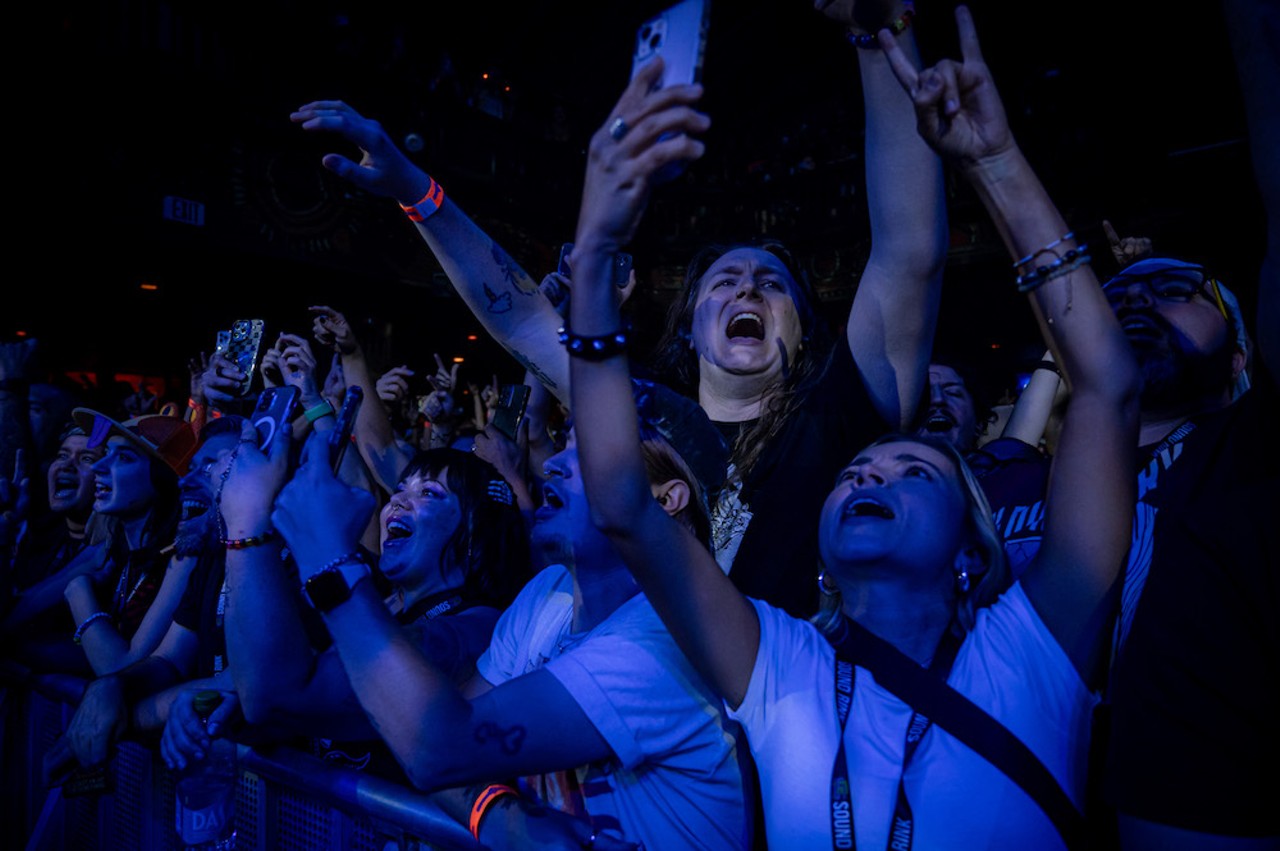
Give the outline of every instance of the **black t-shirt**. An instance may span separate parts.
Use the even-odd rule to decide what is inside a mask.
[[[1052,460],[1037,448],[1015,438],[1000,437],[969,453],[966,459],[979,482],[991,508],[994,522],[1003,541],[1012,579],[1018,579],[1038,551],[1043,534],[1045,499]]]
[[[173,617],[175,623],[195,633],[198,642],[195,668],[192,679],[211,677],[226,667],[226,648],[222,614],[219,610],[224,604],[221,593],[225,574],[225,556],[223,552],[207,551],[199,556],[197,563],[189,575],[186,589]]]
[[[757,461],[742,488],[737,504],[732,493],[722,496],[713,513],[713,539],[722,568],[731,549],[732,530],[750,516],[728,572],[740,592],[779,607],[796,617],[808,617],[816,612],[819,596],[816,581],[819,571],[818,531],[821,508],[841,469],[853,459],[855,453],[891,428],[877,414],[849,350],[847,339],[841,333],[821,377]],[[731,436],[738,424],[716,424]]]
[[[1280,550],[1275,531],[1280,512],[1280,459],[1275,450],[1274,413],[1280,406],[1274,385],[1264,377],[1233,406],[1192,419],[1195,425],[1176,446],[1142,454],[1141,502],[1154,507],[1150,568],[1114,667],[1109,693],[1112,722],[1104,787],[1108,801],[1126,814],[1190,830],[1229,835],[1280,834],[1280,815],[1272,775],[1280,756],[1280,586]]]

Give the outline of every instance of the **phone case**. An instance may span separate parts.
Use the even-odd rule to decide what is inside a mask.
[[[330,451],[331,467],[336,474],[339,469],[346,450],[349,445],[358,412],[363,400],[363,389],[359,386],[354,385],[347,388],[342,404],[337,414],[337,434],[331,438]]]
[[[632,67],[632,77],[657,56],[662,55],[665,64],[662,77],[655,87],[698,82],[700,78],[710,11],[710,0],[682,0],[642,24],[637,31]]]
[[[285,385],[265,389],[260,393],[251,419],[258,433],[258,447],[266,452],[281,428],[288,428],[292,422],[300,394],[298,387],[291,385]]]
[[[237,395],[242,396],[247,395],[250,389],[260,353],[265,326],[264,319],[242,319],[235,321],[229,331],[220,331],[218,335],[216,351],[224,353],[231,362],[244,372],[245,378],[241,383]]]
[[[516,434],[519,423],[524,414],[531,388],[523,384],[504,385],[500,390],[499,403],[493,416],[492,423],[496,429],[512,440],[516,440]]]
[[[699,82],[700,78],[710,12],[710,0],[684,0],[663,11],[640,26],[637,33],[632,65],[632,78],[658,55],[663,56],[664,66],[662,75],[652,88]],[[657,170],[650,178],[652,184],[661,184],[672,180],[682,174],[687,166],[685,160],[674,160]],[[668,132],[659,137],[660,141],[670,138],[676,134]]]

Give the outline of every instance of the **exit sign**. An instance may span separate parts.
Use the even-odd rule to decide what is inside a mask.
[[[199,202],[174,196],[166,196],[164,200],[163,217],[168,220],[184,223],[198,227],[203,226],[205,215],[205,206]]]

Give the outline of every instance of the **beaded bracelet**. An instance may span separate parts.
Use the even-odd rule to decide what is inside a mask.
[[[501,784],[491,784],[478,795],[471,808],[469,823],[470,832],[478,843],[480,824],[482,819],[494,802],[505,795],[512,795],[519,796],[519,791],[509,786]]]
[[[97,611],[86,617],[77,627],[73,635],[73,641],[76,645],[80,645],[84,634],[88,626],[97,620],[110,617],[109,613],[105,611]]]
[[[597,336],[584,336],[574,334],[565,327],[561,327],[558,331],[559,342],[565,347],[569,355],[595,361],[607,359],[623,353],[628,345],[630,325],[624,323],[624,327],[614,332]]]
[[[1043,253],[1053,253],[1058,256],[1054,249],[1066,241],[1072,240],[1076,237],[1073,231],[1068,233],[1051,242],[1034,252],[1014,262],[1012,268],[1016,271]]]
[[[1032,271],[1024,275],[1020,275],[1016,280],[1018,291],[1022,293],[1031,292],[1051,279],[1065,275],[1090,262],[1092,258],[1086,252],[1086,248],[1083,246],[1069,250],[1050,264],[1037,267]]]
[[[269,528],[257,536],[251,536],[239,539],[225,539],[221,541],[222,545],[227,549],[232,550],[246,549],[262,545],[275,539],[278,534],[274,529]]]
[[[888,29],[893,36],[899,35],[909,27],[914,16],[915,12],[912,0],[904,0],[903,4],[904,8],[901,16],[885,24],[881,29]],[[879,49],[878,32],[868,33],[858,31],[850,27],[846,34],[847,40],[856,47],[862,49]]]
[[[309,423],[313,423],[317,420],[325,416],[335,415],[335,412],[332,403],[327,400],[325,400],[304,412],[304,416]]]
[[[444,203],[444,193],[442,187],[432,178],[428,177],[429,185],[423,197],[417,202],[410,206],[400,204],[401,208],[407,215],[410,220],[419,223],[424,221],[436,212]]]
[[[358,562],[362,564],[367,564],[359,549],[357,549],[332,560],[317,571],[313,575],[335,570],[342,565],[347,563]]]

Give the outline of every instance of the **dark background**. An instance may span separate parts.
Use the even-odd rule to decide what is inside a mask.
[[[416,133],[423,147],[412,156],[537,278],[554,266],[560,242],[572,238],[586,142],[627,82],[634,29],[665,3],[540,0],[519,3],[241,2],[193,4],[117,0],[22,11],[10,36],[27,59],[16,67],[10,101],[11,269],[1,333],[36,336],[49,370],[161,377],[183,398],[186,363],[238,317],[262,317],[269,332],[310,333],[309,304],[332,304],[356,322],[381,369],[401,363],[433,371],[432,353],[463,357],[466,380],[519,379],[519,368],[488,339],[443,279],[438,266],[393,202],[363,195],[321,169],[320,156],[331,149],[354,155],[339,140],[313,138],[289,124],[288,112],[313,98],[341,98],[382,123],[398,141]],[[1199,4],[1195,17],[1154,0],[1021,3],[972,2],[982,44],[1021,143],[1075,230],[1092,243],[1100,277],[1114,270],[1099,224],[1106,217],[1124,234],[1151,236],[1159,251],[1211,263],[1240,295],[1250,318],[1261,247],[1261,210],[1250,171],[1238,87],[1218,3]],[[683,178],[659,191],[631,249],[642,281],[632,309],[656,323],[693,250],[704,241],[769,233],[791,244],[808,266],[833,322],[844,316],[870,242],[862,195],[861,108],[853,46],[805,1],[714,0],[704,70],[708,154]],[[950,181],[952,238],[939,344],[979,356],[1006,375],[1041,349],[1026,301],[1014,292],[1008,259],[967,185]],[[918,0],[917,30],[927,62],[958,54],[950,3]],[[203,203],[203,227],[166,220],[162,214],[166,195]]]

